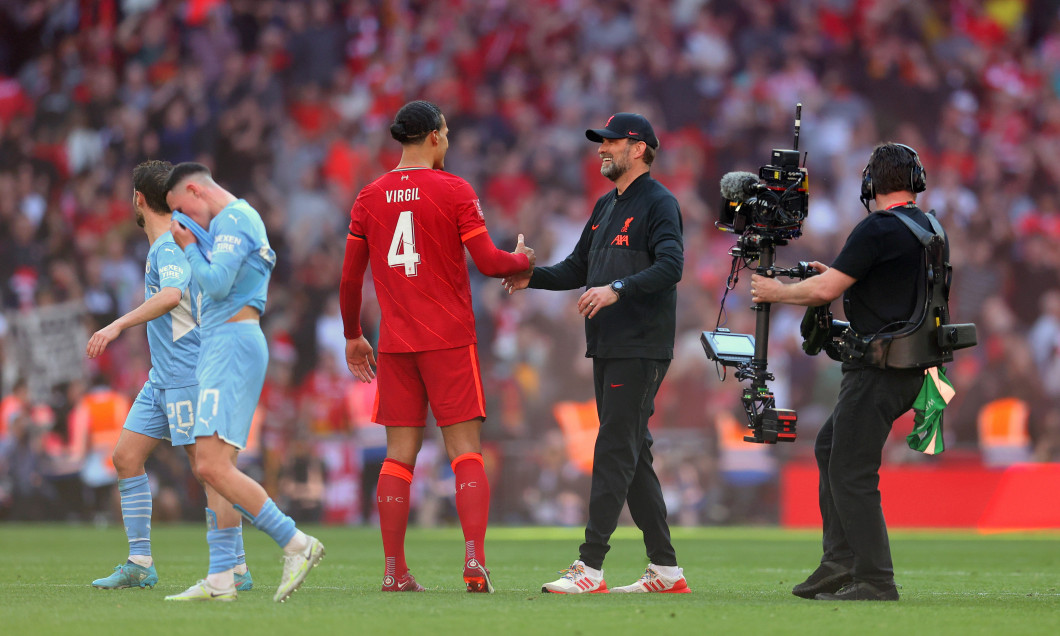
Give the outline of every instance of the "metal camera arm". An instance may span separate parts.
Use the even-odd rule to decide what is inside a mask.
[[[796,437],[797,414],[793,409],[776,409],[774,396],[766,383],[776,378],[768,370],[768,361],[767,357],[771,311],[771,303],[757,303],[751,307],[756,312],[755,347],[754,356],[750,362],[739,366],[734,375],[740,381],[751,380],[751,385],[744,388],[740,397],[752,435],[744,436],[744,441],[758,443],[794,442]],[[784,245],[786,241],[761,236],[742,242],[743,253],[752,252],[758,256],[757,274],[772,278],[777,276],[804,279],[817,274],[816,270],[802,262],[791,268],[780,268],[774,266],[776,245]]]

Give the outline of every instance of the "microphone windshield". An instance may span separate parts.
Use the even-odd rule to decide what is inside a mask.
[[[758,177],[752,173],[746,172],[729,172],[724,175],[720,182],[720,191],[722,196],[726,199],[741,202],[746,202],[749,197],[753,194],[754,189],[759,183]]]

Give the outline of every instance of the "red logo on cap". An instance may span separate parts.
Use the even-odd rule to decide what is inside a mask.
[[[610,124],[614,116],[613,114],[607,121],[605,124],[605,128]]]
[[[634,131],[629,131],[627,134],[631,136],[637,136],[640,134]]]

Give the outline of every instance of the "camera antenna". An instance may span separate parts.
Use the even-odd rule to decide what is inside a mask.
[[[797,153],[799,146],[799,142],[801,126],[801,112],[802,104],[797,102],[796,107],[794,134],[794,144],[793,148]],[[803,168],[805,168],[807,159],[808,152],[803,154]]]

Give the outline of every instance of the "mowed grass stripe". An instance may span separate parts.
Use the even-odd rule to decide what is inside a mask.
[[[425,594],[380,594],[382,557],[376,528],[309,528],[327,545],[328,557],[287,604],[270,601],[281,570],[279,550],[262,532],[246,527],[246,548],[256,587],[231,604],[176,604],[163,602],[164,595],[179,592],[206,574],[207,556],[203,525],[155,525],[152,543],[161,582],[154,590],[94,590],[90,580],[104,576],[125,556],[126,544],[122,529],[58,525],[37,526],[0,524],[0,631],[4,634],[98,634],[134,630],[148,635],[224,633],[243,634],[546,634],[614,636],[648,631],[672,634],[921,634],[1051,634],[1060,632],[1060,533],[996,534],[928,531],[892,532],[891,538],[902,599],[898,604],[820,603],[793,598],[789,589],[814,569],[821,542],[817,532],[758,528],[674,528],[674,543],[694,594],[680,595],[543,595],[539,587],[577,557],[581,528],[491,528],[487,540],[487,560],[499,592],[493,596],[465,594],[460,577],[464,545],[459,528],[413,529],[408,533],[408,561],[418,580],[429,589]],[[638,530],[624,527],[618,530],[604,568],[610,586],[624,585],[638,578],[646,564]]]

